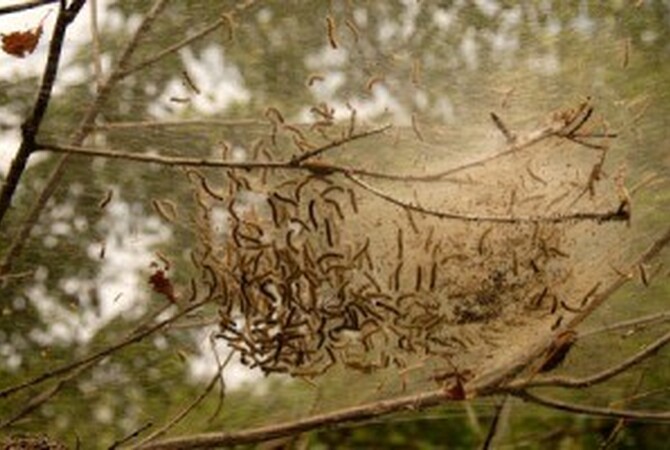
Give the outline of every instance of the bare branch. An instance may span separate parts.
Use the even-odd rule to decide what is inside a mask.
[[[200,307],[210,301],[210,299],[205,299],[190,306],[182,310],[173,316],[157,323],[121,341],[102,350],[81,359],[55,369],[50,370],[19,384],[0,390],[0,399],[6,398],[22,390],[42,383],[54,377],[64,374],[114,353],[122,348],[141,341],[147,337],[160,330],[192,311]]]
[[[602,327],[582,332],[579,333],[579,338],[581,339],[595,335],[610,332],[634,328],[639,329],[647,325],[663,323],[670,321],[670,311],[664,311],[662,312],[648,315],[637,318],[619,322]]]
[[[53,385],[49,387],[42,392],[36,395],[30,397],[30,399],[16,412],[9,418],[0,423],[0,429],[7,428],[14,424],[21,419],[28,415],[47,402],[51,400],[54,396],[60,392],[65,385],[97,362],[97,360],[80,366],[60,379]]]
[[[395,412],[406,410],[418,411],[441,404],[449,400],[449,393],[441,389],[434,391],[388,400],[384,400],[365,405],[347,408],[290,422],[267,426],[236,432],[215,432],[176,437],[161,440],[138,447],[140,449],[158,449],[207,448],[215,446],[228,446],[260,442],[287,436],[292,436],[304,432],[332,425],[366,420]]]
[[[111,450],[115,449],[129,441],[135,438],[145,431],[153,426],[153,422],[148,422],[139,428],[128,435],[114,442],[107,450]]]
[[[187,406],[179,412],[163,426],[148,436],[135,446],[132,448],[139,448],[143,445],[165,434],[182,420],[200,404],[209,394],[220,380],[223,374],[223,371],[231,359],[235,352],[231,352],[223,363],[219,365],[218,369],[202,393]]]
[[[123,129],[152,128],[183,127],[194,126],[229,126],[233,127],[249,125],[260,125],[266,123],[262,121],[254,119],[184,119],[182,120],[148,121],[130,122],[115,122],[97,125],[92,128],[93,131],[105,131]]]
[[[234,161],[200,158],[176,157],[124,152],[118,150],[53,143],[37,143],[37,150],[41,150],[73,155],[125,160],[169,166],[196,167],[215,167],[246,170],[265,169],[297,170],[320,174],[330,174],[334,173],[358,175],[372,178],[411,181],[415,177],[402,175],[391,174],[353,167],[339,166],[328,163],[306,161],[297,165],[290,160],[282,162]],[[462,184],[468,184],[473,183],[466,180],[442,178],[438,181]],[[324,147],[333,148],[330,143]]]
[[[301,155],[294,156],[291,160],[293,165],[298,165],[303,163],[309,159],[313,158],[322,154],[329,150],[339,147],[347,143],[370,136],[382,133],[391,128],[391,124],[388,124],[383,126],[363,132],[351,134],[338,139],[333,140],[331,143],[308,152]]]
[[[531,387],[542,387],[546,386],[572,388],[578,388],[589,387],[608,380],[634,366],[653,355],[670,342],[670,331],[642,350],[636,353],[620,363],[590,376],[582,378],[577,378],[560,376],[541,378],[537,378],[530,381],[521,380],[509,384],[505,387],[513,390]]]
[[[494,441],[496,437],[500,431],[500,419],[505,415],[504,410],[509,412],[511,396],[506,394],[496,407],[495,413],[490,425],[487,435],[482,445],[481,450],[488,450],[495,447]]]
[[[157,62],[167,56],[174,53],[213,32],[229,20],[229,13],[223,13],[220,18],[214,21],[202,29],[191,36],[173,45],[135,65],[124,69],[118,74],[119,78],[124,78]],[[241,12],[251,8],[256,0],[251,0],[237,6],[235,10]]]
[[[629,217],[628,212],[621,208],[614,210],[601,213],[582,212],[559,215],[537,216],[528,216],[524,217],[516,216],[491,216],[461,213],[455,213],[427,208],[411,202],[400,200],[391,195],[376,188],[349,173],[344,175],[360,187],[376,196],[385,200],[402,208],[442,219],[450,219],[474,222],[489,222],[507,224],[532,223],[556,223],[582,221],[595,221],[599,223],[610,221],[627,221]]]
[[[641,420],[670,421],[670,412],[639,411],[607,408],[579,405],[539,396],[526,391],[519,391],[511,394],[530,402],[547,407],[552,409],[556,409],[573,413],[584,414],[595,416]]]
[[[98,0],[90,0],[89,3],[91,40],[92,46],[92,59],[93,69],[97,91],[101,88],[103,81],[101,58],[100,36],[98,24]]]
[[[39,150],[46,150],[73,155],[100,157],[112,159],[121,159],[172,166],[186,166],[219,167],[238,169],[260,169],[275,168],[307,170],[311,172],[322,170],[330,172],[343,172],[354,171],[354,169],[344,168],[327,164],[308,163],[306,160],[324,152],[341,146],[347,143],[386,131],[391,125],[381,127],[353,134],[344,138],[335,140],[298,157],[293,158],[287,162],[254,162],[226,161],[201,158],[169,157],[135,153],[130,153],[113,150],[91,148],[74,145],[67,145],[42,143],[36,144]]]
[[[11,204],[12,199],[31,154],[35,149],[35,139],[50,101],[52,89],[57,75],[64,39],[68,27],[76,17],[86,0],[75,0],[69,8],[60,8],[50,42],[47,60],[38,94],[30,115],[22,125],[22,141],[19,149],[11,164],[9,171],[0,191],[0,222],[1,224]]]
[[[22,11],[39,7],[58,2],[60,0],[34,0],[30,1],[26,1],[12,5],[0,7],[0,15],[9,14]]]
[[[55,144],[40,144],[38,146],[39,150],[45,150],[72,155],[95,157],[103,157],[109,159],[117,159],[147,163],[151,163],[168,166],[197,167],[217,167],[235,169],[266,169],[271,168],[309,170],[309,167],[290,166],[292,165],[282,162],[226,161],[216,159],[177,157],[172,157],[138,153],[131,153],[107,149],[97,149],[97,148]]]

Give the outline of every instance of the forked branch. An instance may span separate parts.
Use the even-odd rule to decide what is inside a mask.
[[[587,377],[579,378],[561,376],[538,378],[528,381],[521,380],[508,384],[507,388],[513,390],[530,388],[531,387],[553,387],[580,388],[589,387],[606,381],[624,372],[628,369],[640,363],[655,354],[670,342],[670,331],[643,349],[618,364]]]
[[[38,94],[29,117],[25,121],[22,125],[22,141],[19,149],[11,164],[9,171],[0,191],[0,222],[1,224],[9,208],[15,192],[26,166],[28,159],[35,149],[35,140],[51,98],[52,89],[57,75],[65,35],[68,27],[76,17],[86,0],[75,0],[68,8],[60,8],[50,42],[47,60]]]

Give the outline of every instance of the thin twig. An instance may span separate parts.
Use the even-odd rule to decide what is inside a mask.
[[[92,42],[92,61],[94,72],[96,87],[98,91],[101,88],[103,80],[102,79],[102,68],[100,54],[100,37],[98,23],[98,4],[97,0],[89,0],[90,8],[90,26]]]
[[[616,441],[620,433],[624,428],[627,424],[627,420],[621,417],[617,422],[613,428],[610,432],[608,436],[600,445],[599,450],[605,450],[611,447]],[[638,392],[643,382],[648,367],[646,367],[640,371],[637,381],[633,389],[634,394]],[[623,406],[625,406],[627,402],[623,402]],[[610,402],[610,408],[612,405]]]
[[[96,361],[117,351],[127,346],[141,341],[152,334],[164,328],[190,312],[210,301],[210,299],[206,299],[193,304],[169,318],[159,322],[115,344],[81,359],[55,369],[50,370],[21,383],[1,390],[0,393],[0,399],[6,398],[22,390],[42,383],[54,377],[67,373],[91,362]]]
[[[223,371],[231,359],[235,352],[231,352],[224,362],[218,366],[217,371],[201,394],[197,397],[188,405],[180,411],[165,424],[138,443],[132,448],[138,448],[152,441],[166,433],[180,422],[202,402],[206,398],[216,385],[223,375]]]
[[[486,437],[482,445],[482,450],[488,450],[493,448],[494,440],[500,431],[500,419],[502,418],[504,411],[509,409],[510,405],[511,396],[506,394],[497,406],[494,416],[492,420]]]
[[[638,352],[616,365],[587,377],[579,378],[560,376],[537,378],[529,381],[521,380],[509,383],[506,387],[512,390],[533,387],[544,387],[549,386],[553,387],[580,388],[589,387],[608,380],[634,366],[653,355],[670,342],[670,331],[642,350]]]
[[[359,170],[359,174],[382,179],[410,182],[433,182],[474,168],[483,166],[489,163],[529,148],[552,137],[567,138],[564,134],[564,130],[567,125],[557,122],[557,123],[529,133],[522,137],[516,136],[512,142],[508,142],[508,145],[502,149],[492,154],[464,164],[445,170],[433,173],[418,175],[394,174],[379,174],[375,172],[367,173],[363,170]]]
[[[174,53],[211,33],[226,23],[227,23],[230,13],[223,13],[219,18],[191,36],[177,43],[138,63],[131,67],[126,68],[119,73],[119,78],[124,78],[157,62],[167,56]],[[251,0],[237,6],[235,10],[241,12],[252,7],[255,1]]]
[[[637,318],[619,322],[579,333],[579,338],[581,339],[595,335],[626,329],[635,328],[637,329],[647,325],[667,322],[670,321],[670,311],[664,311],[662,312],[648,315]]]
[[[69,145],[40,143],[37,149],[72,155],[106,158],[157,164],[167,166],[198,167],[216,167],[234,169],[265,169],[272,168],[289,169],[308,170],[307,167],[292,166],[283,162],[232,161],[226,161],[218,159],[162,156],[138,153],[132,153],[106,149],[100,149],[92,147],[85,147]]]
[[[340,147],[344,144],[352,142],[356,140],[365,138],[373,135],[380,134],[391,128],[391,124],[388,124],[383,126],[362,132],[358,133],[349,134],[339,139],[334,140],[328,144],[300,155],[294,156],[291,161],[295,165],[300,165],[306,161],[322,154],[329,150]]]
[[[483,166],[491,162],[499,159],[519,152],[551,137],[558,136],[565,125],[557,123],[525,135],[527,136],[517,138],[514,143],[508,145],[501,150],[495,153],[456,167],[435,173],[412,177],[407,177],[406,181],[432,181],[452,175],[477,167]]]
[[[124,444],[129,441],[135,438],[142,433],[153,426],[153,422],[148,422],[142,426],[128,435],[114,442],[107,450],[113,450]]]
[[[37,395],[31,396],[29,400],[11,417],[0,423],[0,430],[9,427],[24,417],[28,415],[50,400],[70,381],[78,376],[88,368],[94,365],[98,361],[92,361],[79,367],[57,381],[54,385],[49,387]]]
[[[574,404],[536,395],[526,391],[512,392],[512,394],[527,401],[554,409],[575,413],[596,416],[619,418],[634,420],[670,421],[670,412],[639,411],[597,407],[580,405]]]
[[[145,121],[114,122],[96,125],[91,129],[94,131],[103,131],[131,129],[179,127],[198,126],[234,126],[232,127],[251,125],[262,125],[266,122],[254,119],[185,119],[181,120]]]
[[[39,7],[58,2],[60,0],[34,0],[30,1],[25,1],[17,4],[0,7],[0,15],[9,14],[26,10]]]
[[[557,215],[537,216],[503,216],[456,213],[427,208],[414,203],[401,200],[372,186],[358,178],[350,174],[344,174],[347,178],[368,192],[399,207],[426,215],[433,216],[442,219],[451,219],[472,222],[489,222],[505,224],[534,223],[557,223],[581,221],[595,221],[599,223],[610,221],[627,221],[629,217],[627,212],[621,208],[614,210],[601,213],[581,212]]]

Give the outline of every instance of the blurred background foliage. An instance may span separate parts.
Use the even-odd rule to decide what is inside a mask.
[[[290,121],[305,122],[310,107],[324,101],[337,106],[340,119],[348,118],[347,101],[370,123],[390,121],[409,128],[413,114],[432,135],[445,136],[445,142],[433,141],[426,161],[443,158],[452,150],[495,143],[497,131],[489,124],[488,111],[500,111],[514,127],[538,122],[548,112],[587,96],[595,97],[598,110],[621,134],[611,167],[625,160],[632,180],[641,180],[652,171],[666,180],[665,188],[642,192],[637,201],[649,233],[638,240],[642,249],[659,225],[668,224],[670,157],[670,4],[667,0],[615,1],[370,1],[290,1],[257,1],[200,40],[121,81],[103,107],[95,131],[86,142],[131,152],[159,152],[166,155],[209,156],[223,145],[247,147],[270,131],[265,109],[273,105]],[[151,208],[151,199],[166,193],[180,205],[193,201],[179,170],[134,163],[74,158],[11,271],[22,276],[3,279],[0,288],[0,388],[12,385],[118,341],[144,319],[169,306],[146,283],[157,250],[170,257],[175,285],[184,286],[190,278],[188,252],[193,238],[187,226],[165,227]],[[175,328],[123,350],[68,381],[51,401],[0,431],[4,434],[46,433],[74,447],[79,440],[84,448],[104,448],[150,421],[156,427],[203,392],[212,363],[205,331]],[[491,399],[468,406],[452,405],[422,413],[407,413],[356,426],[317,432],[275,445],[306,445],[310,448],[473,448],[482,443],[497,400]],[[268,378],[235,385],[227,390],[224,408],[217,416],[218,388],[174,430],[179,433],[240,428],[298,417],[312,401],[303,384]],[[606,440],[617,421],[550,412],[515,402],[501,448],[595,448]],[[95,96],[92,45],[81,45],[67,63],[80,76],[58,84],[39,140],[63,142],[75,131],[83,111]],[[140,62],[206,27],[236,5],[236,1],[171,1],[132,59]],[[108,70],[150,2],[129,0],[99,1],[101,61]],[[10,213],[0,229],[0,256],[6,253],[23,219],[53,169],[57,156],[40,156],[25,174]],[[605,403],[632,395],[641,375],[645,390],[660,389],[662,393],[640,404],[669,409],[667,358],[659,358],[615,386],[578,394]],[[670,295],[667,274],[647,289],[632,283],[607,304],[607,319],[595,317],[591,324],[660,311]],[[30,108],[39,77],[5,77],[0,80],[0,102],[2,129],[11,129]],[[644,342],[616,336],[580,343],[568,359],[565,371],[607,363]],[[665,424],[627,423],[614,445],[618,448],[665,448],[669,428]],[[6,421],[53,382],[0,402],[0,421]],[[105,124],[149,120],[212,121],[177,127],[105,128]],[[390,152],[368,151],[362,156],[383,167],[401,165]],[[326,17],[335,20],[335,50],[327,34]],[[334,393],[354,397],[358,387],[337,386]],[[202,92],[196,95],[184,82],[184,70]],[[114,197],[104,209],[99,205],[111,189]],[[318,74],[324,81],[307,83]]]

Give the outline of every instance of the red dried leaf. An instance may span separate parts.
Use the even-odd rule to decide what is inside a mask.
[[[2,46],[3,51],[13,56],[22,58],[29,54],[33,53],[40,39],[43,29],[41,23],[39,26],[33,29],[25,31],[18,31],[7,34],[1,34]]]
[[[166,277],[165,272],[161,269],[157,269],[149,278],[149,284],[151,284],[154,291],[165,296],[168,300],[174,303],[176,302],[176,297],[174,292],[174,288],[170,280]]]

